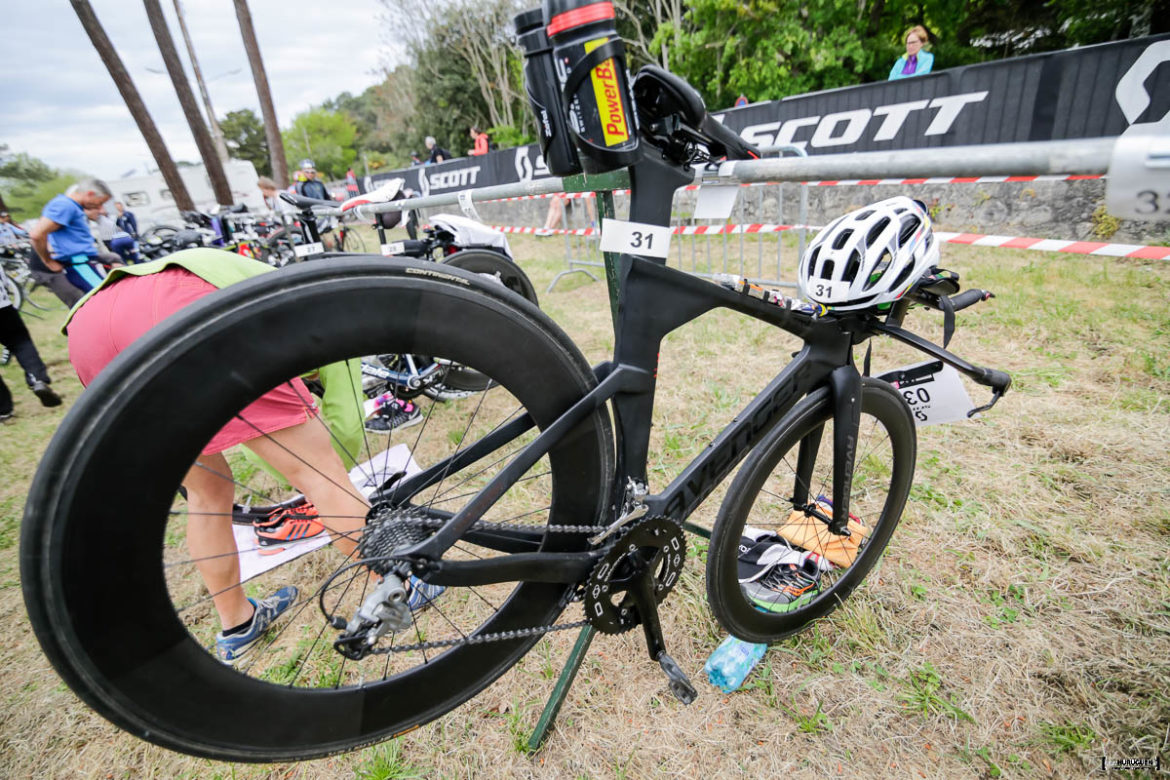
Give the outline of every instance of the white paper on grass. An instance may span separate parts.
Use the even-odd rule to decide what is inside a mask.
[[[699,190],[694,215],[694,219],[726,220],[731,216],[740,188],[736,186],[717,185],[703,184]]]
[[[306,540],[283,545],[284,551],[262,556],[252,526],[232,525],[239,557],[241,581],[246,581],[276,567],[329,544],[331,536],[326,532]],[[368,497],[387,479],[394,474],[404,470],[408,477],[422,470],[411,456],[409,448],[402,443],[377,454],[370,460],[356,466],[349,474],[350,480],[361,493]]]
[[[969,419],[967,413],[975,407],[963,385],[958,371],[937,361],[924,361],[884,373],[879,378],[889,381],[908,403],[918,427]],[[900,381],[895,377],[908,374],[914,377],[908,381]]]

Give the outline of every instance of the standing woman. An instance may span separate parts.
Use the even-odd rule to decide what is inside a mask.
[[[916,25],[909,30],[905,37],[906,54],[897,59],[889,75],[888,80],[895,80],[915,76],[924,75],[931,72],[933,64],[934,55],[922,49],[929,41],[927,31],[920,25]]]

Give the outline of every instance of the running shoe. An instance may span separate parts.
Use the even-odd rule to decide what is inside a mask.
[[[42,406],[47,407],[55,407],[61,405],[62,399],[46,382],[37,380],[29,386],[33,393],[40,399]]]
[[[813,600],[819,591],[819,577],[815,562],[810,567],[804,567],[791,564],[782,564],[774,567],[760,579],[740,584],[745,596],[762,612],[785,613],[801,607]]]
[[[445,586],[429,584],[411,575],[409,579],[411,587],[408,595],[407,604],[412,612],[419,612],[428,608],[446,590]]]
[[[422,422],[421,409],[414,403],[398,399],[392,399],[377,410],[374,415],[365,424],[365,430],[372,432],[388,434],[395,430],[407,428]]]
[[[305,540],[321,534],[326,528],[318,518],[318,512],[311,502],[306,502],[292,507],[283,507],[275,511],[262,520],[255,520],[253,526],[260,546],[272,546]]]
[[[274,621],[296,601],[299,590],[294,586],[285,586],[263,600],[257,601],[249,598],[255,609],[252,621],[247,630],[240,633],[225,636],[222,631],[216,635],[216,655],[224,664],[233,665],[262,638]]]

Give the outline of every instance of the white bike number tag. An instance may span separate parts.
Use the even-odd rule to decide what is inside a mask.
[[[324,253],[324,248],[323,243],[317,242],[298,245],[294,247],[294,252],[296,257],[304,257]]]
[[[1170,122],[1164,122],[1159,125],[1135,125],[1117,139],[1108,173],[1106,192],[1106,203],[1109,213],[1120,218],[1147,220],[1170,220]]]
[[[926,361],[884,373],[879,378],[889,382],[907,402],[919,427],[967,419],[967,414],[974,406],[956,370],[937,361]]]
[[[393,242],[391,243],[386,243],[381,245],[381,251],[384,256],[395,256],[403,254],[405,247],[404,242]]]
[[[699,189],[694,215],[694,219],[726,220],[731,216],[740,189],[739,186],[723,186],[704,184]]]
[[[604,252],[610,252],[660,258],[668,258],[672,229],[668,226],[666,227],[608,219],[603,219],[600,249]]]

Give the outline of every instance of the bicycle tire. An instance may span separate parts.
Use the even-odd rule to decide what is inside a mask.
[[[535,289],[528,277],[510,257],[496,251],[480,249],[471,249],[455,252],[443,260],[443,265],[460,268],[486,277],[490,283],[499,284],[539,307],[539,302]],[[489,381],[483,374],[460,367],[453,366],[446,373],[442,385],[434,394],[440,396],[447,391],[462,392],[485,390]]]
[[[497,282],[539,307],[538,295],[530,279],[513,259],[504,253],[486,249],[464,249],[445,257],[443,263],[494,278]]]
[[[111,362],[75,404],[48,448],[30,491],[22,532],[21,571],[25,601],[35,633],[59,674],[85,702],[121,728],[164,747],[208,758],[238,761],[284,761],[329,755],[387,739],[450,711],[496,680],[536,643],[540,635],[439,649],[412,668],[390,674],[391,654],[375,657],[373,668],[341,660],[332,689],[306,679],[277,685],[221,665],[191,633],[208,629],[177,614],[175,565],[167,553],[178,484],[212,432],[261,391],[337,357],[393,350],[445,354],[490,372],[495,383],[471,414],[472,420],[502,386],[509,389],[542,428],[596,383],[588,364],[566,335],[541,312],[464,271],[365,256],[304,264],[243,282],[208,296],[166,321]],[[542,519],[533,520],[544,550],[586,549],[585,535],[548,530],[546,523],[595,525],[604,506],[612,467],[612,435],[607,417],[599,410],[576,427],[547,455],[551,499]],[[506,598],[483,607],[469,597],[452,605],[469,612],[466,636],[551,624],[570,600],[575,586],[524,582],[505,585]],[[305,572],[329,564],[325,554],[342,557],[328,546],[293,563]],[[227,377],[211,393],[191,392],[210,376]],[[303,316],[313,311],[313,339],[303,338]],[[426,631],[443,629],[436,604]],[[443,414],[455,407],[433,403],[430,414]],[[111,605],[128,599],[133,609],[111,609]],[[119,475],[135,473],[133,485]]]
[[[355,227],[351,226],[346,229],[344,240],[338,248],[339,251],[350,253],[367,253],[365,241]]]
[[[901,516],[912,483],[916,450],[916,433],[913,419],[904,400],[885,381],[863,378],[862,411],[849,511],[869,528],[857,553],[836,552],[848,565],[821,573],[817,590],[792,602],[797,606],[785,612],[764,612],[748,599],[738,580],[739,548],[745,525],[777,534],[784,522],[794,517],[793,487],[803,480],[812,502],[818,493],[832,496],[832,439],[833,407],[828,389],[819,390],[804,398],[748,456],[729,488],[714,525],[707,560],[707,590],[712,612],[725,629],[746,642],[772,642],[791,636],[838,607],[866,577],[880,557]],[[802,440],[812,442],[818,430],[822,435],[806,481],[797,477]],[[806,508],[803,522],[818,522]],[[826,553],[815,544],[804,545],[813,552]]]
[[[0,273],[2,281],[6,288],[8,296],[11,301],[13,308],[18,311],[21,309],[25,301],[25,292],[22,286],[14,279],[6,273]]]

